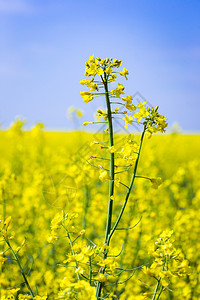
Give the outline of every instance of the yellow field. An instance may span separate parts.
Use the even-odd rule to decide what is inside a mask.
[[[99,250],[103,246],[107,209],[108,182],[99,180],[99,170],[88,163],[100,166],[103,161],[91,159],[86,163],[86,158],[100,155],[104,149],[100,149],[99,144],[91,146],[94,139],[104,139],[103,135],[97,135],[81,132],[68,133],[60,132],[44,132],[38,127],[26,133],[16,126],[10,130],[0,132],[0,161],[1,165],[0,176],[1,199],[0,210],[2,234],[0,256],[1,268],[0,281],[1,287],[0,291],[1,299],[32,299],[26,285],[23,284],[24,280],[11,249],[12,248],[22,268],[36,299],[95,299],[95,278],[99,278],[98,267],[101,263],[88,269],[89,245]],[[111,292],[106,299],[151,299],[156,285],[155,274],[150,272],[155,255],[151,250],[156,240],[163,231],[167,232],[173,230],[169,235],[177,256],[181,257],[179,264],[169,266],[169,271],[162,280],[164,288],[161,299],[200,299],[199,273],[200,269],[200,158],[200,135],[182,135],[173,134],[154,136],[150,139],[145,138],[137,174],[153,178],[161,177],[163,182],[158,189],[154,189],[151,182],[142,178],[136,178],[133,189],[120,224],[118,228],[128,228],[140,221],[133,229],[116,231],[110,245],[109,273],[101,279],[105,288]],[[117,184],[114,202],[114,222],[123,202],[123,194],[127,187]],[[118,175],[123,182],[129,182],[131,170]],[[66,219],[67,232],[60,224],[63,214]],[[121,274],[116,285],[115,273],[121,271],[122,265],[125,270]],[[125,136],[117,135],[119,145],[124,142]],[[86,280],[83,276],[89,269],[91,277]],[[8,239],[11,247],[9,248],[3,237]],[[73,244],[74,259],[70,240]],[[111,256],[121,253],[118,257]],[[132,275],[131,280],[125,280]]]

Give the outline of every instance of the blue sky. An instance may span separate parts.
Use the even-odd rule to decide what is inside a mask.
[[[170,0],[166,1],[154,0],[114,0],[101,1],[91,0],[56,0],[0,0],[0,122],[4,128],[9,126],[16,116],[20,116],[28,121],[29,128],[37,122],[43,122],[48,129],[69,130],[74,128],[73,122],[66,117],[68,107],[72,106],[84,110],[84,116],[81,122],[93,119],[94,112],[98,105],[102,106],[103,100],[93,101],[87,104],[83,103],[79,91],[84,89],[79,82],[84,76],[84,64],[90,54],[101,57],[115,57],[122,60],[124,65],[129,71],[129,80],[124,82],[127,94],[132,95],[138,91],[155,106],[159,105],[161,113],[167,116],[170,126],[177,121],[184,132],[200,132],[199,110],[200,106],[200,1],[190,0]]]

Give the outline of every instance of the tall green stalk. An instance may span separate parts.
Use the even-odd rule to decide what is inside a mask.
[[[115,71],[114,69],[119,68],[123,62],[115,58],[108,58],[102,59],[98,57],[95,58],[93,53],[85,64],[85,76],[92,79],[84,79],[80,81],[81,85],[85,85],[90,88],[90,92],[86,91],[79,91],[82,97],[84,102],[87,103],[100,96],[105,95],[106,100],[107,112],[105,113],[100,109],[96,110],[100,117],[104,117],[104,122],[99,122],[88,121],[83,123],[85,126],[90,124],[105,123],[108,125],[110,158],[100,158],[111,161],[109,169],[103,168],[104,171],[101,173],[99,178],[103,181],[109,179],[109,194],[106,225],[103,256],[104,262],[103,267],[99,268],[99,275],[105,274],[106,266],[105,261],[108,256],[108,246],[110,245],[111,239],[116,230],[121,220],[132,191],[137,172],[138,165],[145,133],[147,130],[150,135],[159,132],[164,132],[167,125],[167,121],[166,117],[158,113],[158,106],[151,108],[146,105],[147,102],[139,102],[136,106],[132,102],[132,96],[121,97],[121,95],[125,94],[123,84],[118,83],[118,86],[114,89],[109,91],[108,86],[110,82],[114,82],[118,76],[117,74],[124,76],[127,81],[128,70],[125,68],[120,72]],[[113,119],[114,118],[125,120],[125,128],[134,122],[144,125],[143,126],[139,148],[137,152],[134,151],[133,145],[127,145],[128,152],[131,151],[130,156],[136,153],[136,159],[134,164],[132,177],[129,186],[120,181],[120,184],[127,188],[122,206],[120,211],[112,225],[114,192],[115,174],[121,173],[130,170],[131,165],[126,166],[120,165],[118,166],[127,168],[115,173],[115,158],[121,158],[123,157],[116,157],[113,150],[115,149],[114,144]],[[104,284],[99,280],[93,282],[96,286],[96,292],[95,296],[97,300],[102,299],[101,295],[101,291]],[[152,179],[145,176],[138,176],[138,177],[150,180],[156,188],[160,183],[160,179]],[[111,108],[112,104],[118,104],[124,106],[127,110],[120,112],[118,106],[113,112]],[[123,100],[122,104],[119,100],[110,101],[116,98]],[[100,167],[89,163],[96,168],[102,168]],[[95,77],[96,75],[100,76],[100,80]],[[93,156],[91,158],[99,158]],[[125,115],[123,118],[120,116]],[[123,158],[126,158],[125,154]],[[107,170],[110,174],[108,175]]]
[[[110,153],[110,175],[111,179],[109,182],[109,192],[108,207],[107,220],[106,229],[105,240],[105,244],[109,245],[109,236],[111,228],[112,216],[113,203],[113,199],[111,199],[114,193],[114,153]],[[110,147],[114,146],[113,130],[112,117],[111,107],[110,102],[108,89],[108,85],[106,75],[104,72],[105,76],[103,81],[105,90],[106,97],[107,113],[108,120],[109,138],[109,143]]]
[[[114,195],[114,153],[110,153],[110,175],[111,179],[109,182],[109,193],[108,206],[107,221],[106,226],[105,241],[104,241],[106,245],[109,245],[109,235],[110,235],[112,219],[113,201],[114,200],[110,198]],[[109,143],[110,147],[114,146],[113,128],[112,117],[111,107],[110,103],[108,87],[108,83],[107,78],[105,72],[104,74],[104,78],[101,76],[102,81],[104,86],[106,99],[107,111],[108,124],[109,136]],[[101,281],[97,283],[96,294],[96,298],[99,299],[101,294],[102,285]],[[106,259],[107,255],[107,250],[105,250],[104,253],[104,259]],[[102,268],[101,272],[104,273],[105,269],[106,268]]]
[[[159,300],[161,294],[163,290],[163,285],[160,290],[160,292],[159,290],[160,286],[161,277],[159,277],[157,282],[156,289],[155,287],[154,293],[152,299],[153,300]],[[159,291],[159,293],[157,292]],[[157,295],[157,299],[156,297]]]
[[[154,292],[152,299],[153,300],[159,300],[160,297],[162,293],[164,287],[162,285],[160,291],[159,291],[160,285],[161,281],[161,277],[159,275],[159,278],[157,280],[157,284],[155,289]],[[165,267],[165,262],[162,268],[162,272],[163,271]],[[158,294],[158,290],[159,292]],[[157,295],[157,299],[156,297]]]
[[[145,125],[142,132],[139,149],[135,164],[133,173],[123,205],[116,221],[112,229],[111,228],[112,216],[113,204],[113,200],[110,198],[113,196],[114,192],[114,153],[110,153],[110,175],[111,179],[109,183],[109,195],[108,206],[107,221],[106,225],[105,244],[109,245],[111,238],[115,231],[121,219],[125,209],[127,203],[133,186],[137,171],[138,164],[141,152],[144,136],[146,129],[146,125]],[[109,135],[109,139],[110,147],[114,146],[113,130],[112,117],[111,107],[110,102],[108,88],[108,84],[105,72],[104,75],[104,79],[101,77],[104,85],[106,98],[107,110],[108,123]],[[101,291],[102,287],[102,283],[98,282],[96,290],[96,296],[97,300],[100,299]],[[108,250],[104,250],[104,259],[106,259]],[[101,273],[105,273],[105,268],[101,268]]]
[[[142,145],[143,143],[144,135],[146,130],[146,126],[144,126],[144,127],[141,138],[140,143],[139,149],[137,157],[135,164],[133,173],[130,184],[128,188],[128,193],[127,191],[126,197],[120,212],[116,221],[108,237],[108,242],[109,242],[117,227],[120,221],[124,211],[130,195],[134,182],[136,175],[138,164],[141,152]]]
[[[33,300],[34,298],[34,294],[30,286],[25,274],[21,265],[19,259],[17,255],[14,251],[8,240],[4,237],[5,241],[7,244],[13,255],[13,256],[17,263],[19,267],[21,273],[24,279],[24,281],[29,291],[32,298]]]

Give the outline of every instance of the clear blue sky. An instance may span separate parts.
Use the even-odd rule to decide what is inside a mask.
[[[84,76],[84,64],[90,54],[101,57],[115,57],[122,60],[124,65],[129,71],[129,79],[125,84],[127,94],[133,94],[138,91],[154,105],[159,105],[161,113],[167,116],[170,126],[176,121],[184,131],[195,132],[200,132],[200,1],[196,0],[122,0],[104,0],[100,1],[92,0],[0,0],[0,121],[3,127],[8,127],[17,115],[27,119],[30,127],[37,122],[44,122],[48,129],[73,129],[73,124],[66,116],[67,108],[72,105],[83,110],[85,114],[82,121],[93,119],[93,113],[98,104],[94,101],[87,104],[83,103],[79,91],[85,89],[78,83]]]

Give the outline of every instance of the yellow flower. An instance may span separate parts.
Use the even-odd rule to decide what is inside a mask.
[[[28,295],[22,295],[21,293],[18,297],[19,300],[26,300],[33,299],[32,296]]]
[[[110,153],[113,153],[117,151],[115,147],[113,145],[112,147],[110,147],[106,150]]]
[[[101,65],[103,66],[104,65],[106,60],[105,59],[101,59],[100,62]]]
[[[117,60],[115,57],[113,60],[113,66],[117,67],[117,68],[121,66],[122,62],[121,60]]]
[[[129,74],[127,69],[123,68],[123,70],[124,71],[120,72],[120,75],[124,76],[126,79],[127,80],[128,80],[127,75]]]
[[[117,77],[117,75],[113,74],[109,77],[108,81],[111,82],[115,81],[115,80]]]
[[[82,111],[78,110],[76,111],[78,116],[78,117],[82,117],[83,115]]]
[[[90,124],[94,124],[95,123],[91,121],[87,121],[82,124],[85,126]]]
[[[4,254],[2,251],[0,254],[0,263],[3,264],[4,264],[5,261],[7,261],[7,258],[3,256]]]
[[[56,214],[56,215],[51,222],[51,230],[53,231],[59,228],[62,222],[63,218],[63,211],[61,212]]]
[[[139,110],[140,111],[136,113],[132,116],[137,119],[137,122],[140,122],[141,120],[149,115],[149,111],[147,111],[145,106],[141,106]]]
[[[11,216],[7,217],[4,223],[5,228],[7,229],[9,227],[11,220]]]
[[[125,120],[125,126],[123,127],[128,128],[129,123],[131,125],[132,125],[133,119],[133,117],[131,116],[126,115],[123,119],[124,122]]]
[[[75,273],[78,274],[83,274],[84,271],[82,267],[81,269],[80,265],[76,270]]]
[[[150,270],[148,267],[144,266],[143,268],[142,266],[142,271],[147,275],[151,277],[155,276],[154,275]]]
[[[105,170],[100,170],[100,173],[99,178],[102,182],[103,181],[111,180],[111,177],[109,176],[107,171]]]
[[[88,89],[90,86],[90,91],[99,91],[99,88],[97,84],[93,82],[94,80],[94,78],[90,79],[92,80],[82,80],[81,79],[80,84],[85,85],[87,85]]]
[[[159,176],[158,178],[151,178],[150,180],[152,184],[152,187],[156,189],[162,184],[162,180]]]
[[[115,108],[115,110],[111,113],[118,113],[119,109],[120,108]]]
[[[98,275],[98,281],[101,282],[105,282],[106,280],[106,275],[105,275],[101,273]]]
[[[54,235],[50,235],[47,240],[49,242],[47,243],[54,244],[55,244],[55,243],[58,239],[58,237]]]
[[[113,275],[114,275],[117,268],[119,267],[117,262],[111,262],[113,263],[109,264],[109,268],[112,274]]]
[[[110,66],[106,68],[104,72],[108,74],[112,73],[113,71]]]
[[[122,99],[122,100],[127,102],[127,104],[131,104],[132,102],[132,96],[126,95],[128,96],[120,98]]]
[[[46,300],[47,298],[47,296],[38,296],[38,295],[33,298],[36,300]]]
[[[99,59],[94,59],[94,55],[90,55],[89,60],[84,64],[86,64],[85,69],[85,76],[100,75],[104,74],[102,69],[99,65]]]
[[[83,97],[83,101],[86,103],[87,103],[94,99],[93,94],[89,93],[91,92],[85,91],[80,91],[80,95]]]
[[[118,178],[115,178],[114,182],[117,187],[121,186],[120,185],[120,182],[121,178],[120,177],[116,177]]]
[[[68,117],[71,119],[73,119],[74,115],[79,116],[77,117],[82,117],[83,115],[82,111],[78,109],[76,109],[76,108],[72,106],[68,108]]]
[[[125,104],[125,106],[130,112],[131,110],[131,112],[136,110],[136,106],[132,104],[127,104],[129,103]]]
[[[111,94],[117,96],[115,97],[120,98],[121,93],[122,94],[126,94],[123,92],[124,88],[123,85],[118,83],[118,87],[115,89],[110,91]]]
[[[82,230],[79,232],[79,236],[80,236],[84,235],[86,230],[82,229],[84,230]]]
[[[162,286],[168,286],[170,284],[170,280],[168,279],[174,275],[169,271],[161,271],[159,275],[160,275],[161,279]]]
[[[86,84],[90,83],[90,80],[86,79],[82,79],[84,80],[80,80],[80,84],[84,85],[88,85]],[[93,81],[93,78],[92,79]]]

